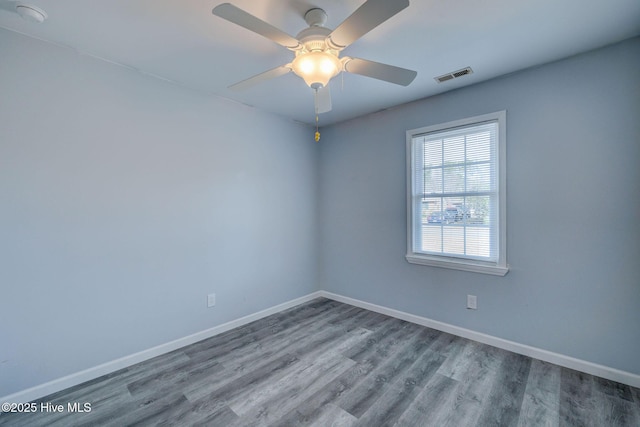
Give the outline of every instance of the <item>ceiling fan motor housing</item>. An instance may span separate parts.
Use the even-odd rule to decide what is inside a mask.
[[[298,33],[296,37],[299,41],[302,46],[302,50],[310,51],[317,50],[323,50],[328,48],[326,41],[327,36],[331,33],[331,30],[325,27],[317,26],[313,26],[308,28],[304,29]]]
[[[310,27],[319,26],[323,27],[326,23],[327,19],[327,14],[323,9],[319,8],[314,8],[309,10],[305,13],[304,18],[307,23]]]

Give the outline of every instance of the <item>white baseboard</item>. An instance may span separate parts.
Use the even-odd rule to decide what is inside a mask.
[[[344,296],[325,291],[318,291],[307,295],[179,339],[127,356],[0,398],[0,402],[26,403],[110,373],[208,338],[309,301],[319,297],[323,297],[445,332],[468,339],[586,373],[636,387],[640,387],[640,375],[635,374],[522,344],[419,316]]]
[[[374,304],[325,291],[320,291],[319,296],[372,311],[448,333],[523,355],[589,374],[636,387],[640,387],[640,375],[635,374],[586,361],[496,337],[456,326]]]
[[[0,398],[0,402],[23,403],[30,402],[48,395],[116,371],[166,353],[211,337],[290,308],[321,296],[320,292],[315,292],[310,294],[231,321],[161,345],[90,368],[19,392],[9,395]]]

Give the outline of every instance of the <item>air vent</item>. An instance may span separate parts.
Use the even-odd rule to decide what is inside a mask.
[[[435,78],[437,81],[441,83],[452,79],[455,77],[451,74],[447,74]]]
[[[470,67],[466,67],[466,68],[449,73],[434,78],[438,83],[442,83],[444,82],[452,79],[461,77],[473,73],[473,71]]]

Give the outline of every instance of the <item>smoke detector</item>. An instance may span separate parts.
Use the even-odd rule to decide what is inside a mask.
[[[16,12],[25,20],[29,22],[36,23],[41,23],[45,21],[48,17],[45,11],[35,6],[24,4],[16,4]]]

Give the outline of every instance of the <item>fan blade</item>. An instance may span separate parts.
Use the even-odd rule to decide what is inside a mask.
[[[238,91],[246,89],[266,80],[284,75],[291,71],[290,65],[288,64],[286,65],[280,66],[249,78],[228,87],[235,91]]]
[[[215,7],[212,11],[213,14],[265,37],[291,50],[297,50],[300,46],[299,41],[288,34],[235,6],[228,3],[224,3]]]
[[[363,4],[351,15],[336,28],[332,32],[327,38],[331,44],[340,49],[342,49],[351,44],[368,32],[393,16],[402,10],[409,6],[409,0],[368,0]]]
[[[416,71],[367,60],[356,58],[349,58],[346,62],[344,67],[347,72],[361,75],[381,80],[400,85],[407,86],[414,80],[417,75]]]
[[[331,111],[332,108],[331,97],[329,86],[325,86],[316,90],[314,95],[315,97],[315,101],[316,113],[319,114]]]

